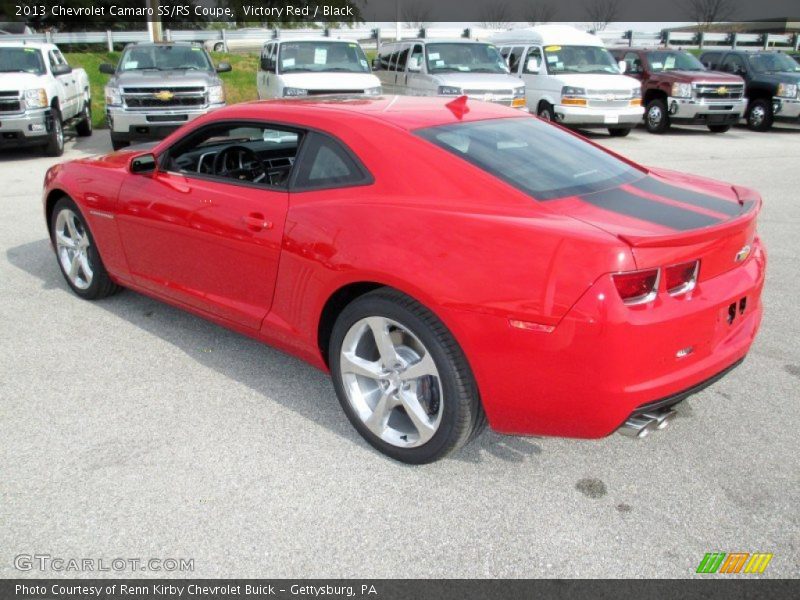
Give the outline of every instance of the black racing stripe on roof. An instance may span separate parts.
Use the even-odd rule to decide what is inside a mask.
[[[676,230],[685,231],[709,226],[719,223],[720,219],[714,217],[642,197],[619,188],[584,195],[579,197],[585,202],[602,209],[667,227]]]
[[[737,202],[728,201],[718,197],[708,195],[685,188],[668,184],[649,176],[630,184],[631,186],[646,192],[716,212],[730,216],[740,215],[742,208]]]

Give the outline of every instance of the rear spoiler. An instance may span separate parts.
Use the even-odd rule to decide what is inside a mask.
[[[669,234],[661,236],[638,236],[622,234],[618,234],[617,237],[632,247],[642,248],[649,247],[672,247],[699,243],[707,240],[709,236],[720,236],[731,230],[739,228],[744,223],[755,218],[761,208],[763,202],[758,193],[751,189],[738,186],[731,186],[737,196],[739,203],[742,207],[742,212],[737,216],[725,222],[704,228],[681,233]]]

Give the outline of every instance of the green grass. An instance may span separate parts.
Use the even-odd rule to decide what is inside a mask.
[[[230,62],[233,68],[232,72],[220,74],[225,88],[227,104],[232,104],[257,99],[256,84],[256,74],[258,67],[258,54],[236,54],[214,53],[212,57],[215,63],[224,62]],[[121,53],[117,52],[84,52],[80,53],[65,53],[67,60],[72,67],[85,69],[90,82],[93,109],[92,114],[94,128],[105,128],[105,101],[104,88],[110,76],[99,72],[100,64],[106,62],[116,65]]]

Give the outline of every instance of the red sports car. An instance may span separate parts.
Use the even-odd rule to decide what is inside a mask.
[[[385,97],[259,102],[228,107],[196,120],[157,145],[57,165],[45,175],[44,210],[59,266],[73,292],[86,299],[98,299],[125,287],[156,297],[282,349],[330,372],[347,418],[370,444],[397,460],[415,463],[433,461],[462,446],[488,424],[497,432],[596,438],[620,430],[640,437],[668,422],[674,405],[741,362],[759,328],[766,256],[755,230],[761,200],[755,191],[693,176],[641,167],[561,128],[509,108],[461,99]]]

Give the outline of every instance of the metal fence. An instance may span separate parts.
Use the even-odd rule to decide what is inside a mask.
[[[174,41],[219,42],[221,49],[227,50],[229,42],[244,41],[251,42],[256,47],[266,40],[290,36],[296,38],[324,36],[361,42],[365,47],[375,47],[384,42],[417,37],[442,38],[467,38],[479,40],[487,40],[501,29],[468,28],[464,29],[431,27],[419,29],[399,28],[274,29],[164,30],[164,39]],[[800,34],[788,34],[724,32],[690,32],[665,30],[661,32],[603,31],[596,34],[609,46],[663,46],[679,48],[767,48],[800,50]],[[152,40],[150,31],[50,32],[2,36],[3,41],[19,40],[52,42],[58,44],[101,44],[113,51],[114,45]]]

